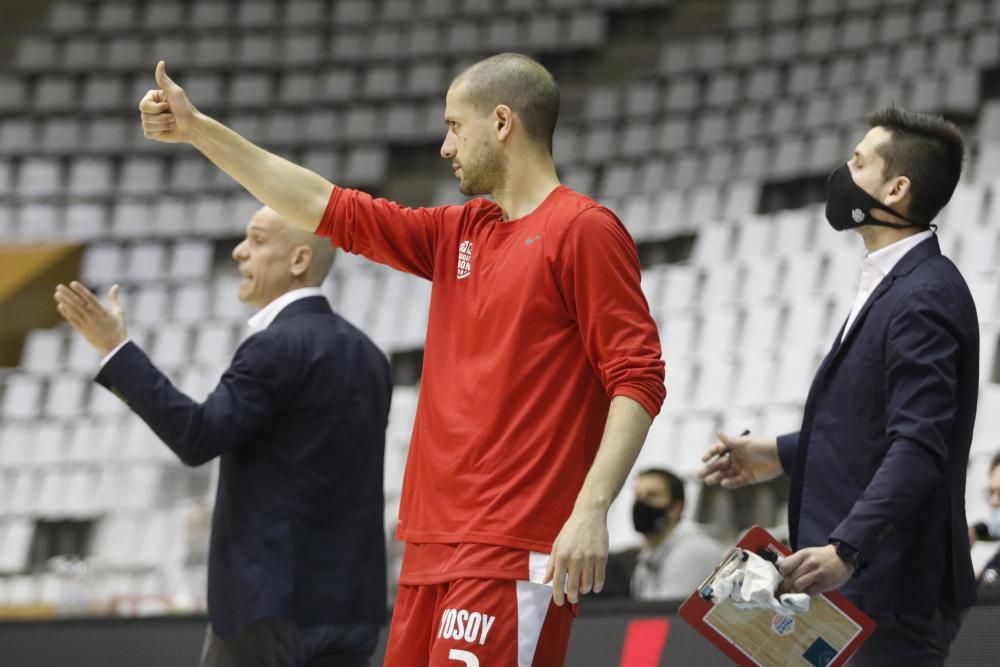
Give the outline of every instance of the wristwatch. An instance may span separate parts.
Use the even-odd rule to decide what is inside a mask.
[[[832,542],[835,546],[836,550],[836,555],[842,560],[852,565],[853,569],[852,576],[857,577],[867,564],[866,559],[858,550],[842,541],[837,540]]]

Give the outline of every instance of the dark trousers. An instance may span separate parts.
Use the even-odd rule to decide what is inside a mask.
[[[367,667],[377,643],[380,627],[372,625],[330,625],[301,627],[286,619],[269,618],[259,620],[246,627],[234,638],[224,640],[215,634],[210,625],[207,631],[200,667]]]
[[[931,617],[901,614],[884,614],[868,613],[877,623],[877,629],[849,662],[850,667],[883,667],[896,664],[900,667],[944,667],[950,645],[958,633],[963,616],[947,610],[937,609]]]

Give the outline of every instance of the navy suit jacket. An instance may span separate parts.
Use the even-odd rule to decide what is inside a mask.
[[[869,565],[839,590],[869,613],[912,613],[926,616],[942,605],[955,614],[975,602],[975,582],[969,551],[965,505],[966,472],[978,397],[979,350],[978,319],[970,291],[956,267],[941,252],[936,236],[919,243],[900,260],[869,297],[841,343],[841,334],[818,370],[807,398],[801,431],[778,438],[782,467],[792,476],[788,524],[793,548],[798,549],[842,541],[860,551]]]
[[[302,625],[350,623],[384,624],[386,609],[386,565],[383,520],[383,457],[392,383],[387,359],[366,336],[332,311],[324,297],[307,297],[285,306],[268,328],[245,339],[213,393],[201,404],[181,393],[135,344],[128,343],[104,365],[96,380],[120,396],[187,465],[197,466],[220,456],[220,472],[212,525],[208,570],[208,608],[211,625],[218,636],[229,639],[251,622],[268,616],[285,618]]]

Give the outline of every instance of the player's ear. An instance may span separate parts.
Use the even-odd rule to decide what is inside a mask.
[[[494,124],[498,140],[502,142],[509,136],[513,126],[513,114],[510,108],[506,105],[499,105],[495,108],[494,115]]]

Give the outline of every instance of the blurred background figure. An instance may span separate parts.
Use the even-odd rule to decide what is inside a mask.
[[[660,468],[652,468],[641,471],[635,483],[636,500],[633,506],[633,523],[636,531],[642,535],[643,543],[636,556],[635,568],[631,578],[631,593],[634,598],[646,600],[657,599],[681,599],[690,595],[721,559],[725,551],[723,545],[698,524],[682,519],[685,500],[683,481],[671,472]]]
[[[990,516],[987,522],[981,522],[973,525],[970,529],[970,544],[979,541],[1000,541],[1000,451],[991,459],[988,481],[988,485],[985,490],[990,509]],[[990,559],[978,577],[979,589],[990,588],[1000,591],[1000,549],[998,549]]]

